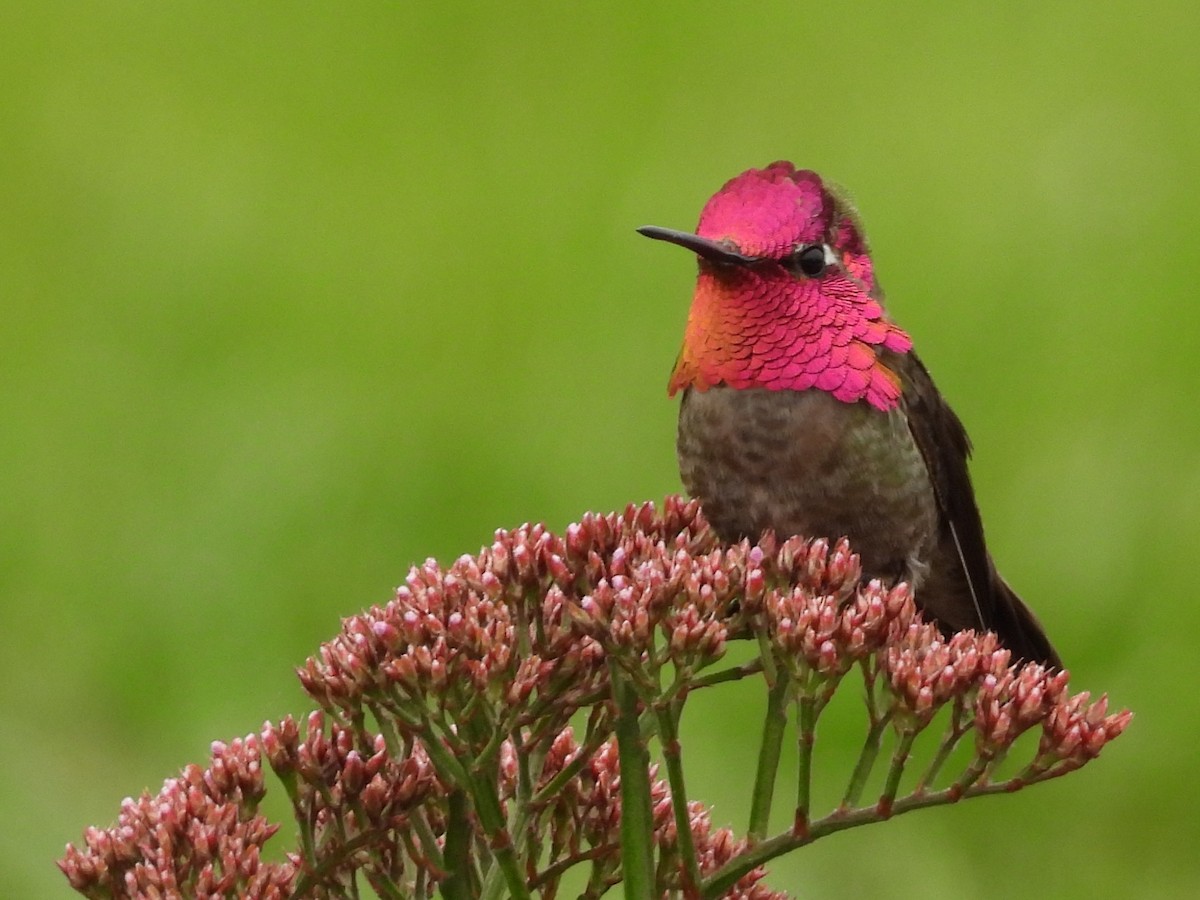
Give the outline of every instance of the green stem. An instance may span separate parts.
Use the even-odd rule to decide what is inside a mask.
[[[787,721],[787,705],[792,681],[786,671],[781,671],[775,683],[769,690],[767,710],[765,714],[752,796],[752,803],[747,837],[752,843],[764,838],[767,832]]]
[[[498,756],[505,738],[510,734],[497,728],[492,728],[487,744],[483,748],[476,756],[477,764],[490,766]],[[477,746],[475,740],[471,742]],[[477,736],[472,734],[473,738]]]
[[[962,697],[956,697],[951,715],[951,720],[942,738],[934,757],[914,788],[914,793],[919,794],[924,792],[932,786],[944,765],[958,745],[963,736],[970,731],[974,720],[965,716],[965,706]]]
[[[442,895],[447,900],[471,900],[469,872],[471,857],[472,829],[470,819],[470,808],[466,792],[460,788],[451,791],[447,797],[448,813],[444,853],[444,860],[449,874],[440,887]]]
[[[545,803],[562,789],[565,784],[577,775],[588,762],[607,737],[602,731],[591,737],[587,743],[581,747],[577,755],[565,766],[532,797],[529,805],[535,808]]]
[[[275,771],[282,783],[293,807],[294,815],[300,834],[301,844],[304,858],[310,868],[315,867],[317,863],[317,856],[314,839],[314,826],[306,805],[302,800],[299,789],[299,778],[295,771],[291,771],[284,774]]]
[[[1065,760],[1056,765],[1050,766],[1030,764],[1025,770],[999,786],[1011,792],[1032,784],[1053,779],[1077,770],[1085,763],[1073,760]]]
[[[331,816],[327,821],[327,827],[334,832],[336,838],[339,843],[345,843],[348,839],[346,828],[346,824],[340,816]],[[317,792],[322,799],[325,807],[333,809],[337,808],[333,795],[331,787],[326,784],[314,785]]]
[[[377,874],[373,878],[368,873],[368,880],[373,890],[383,900],[406,900],[408,893],[404,890],[389,877]]]
[[[895,806],[895,798],[903,772],[908,760],[913,743],[919,730],[915,727],[902,727],[899,731],[899,735],[897,745],[894,751],[884,787],[876,807],[877,811],[885,818],[892,814]]]
[[[891,715],[890,711],[878,718],[873,718],[856,766],[849,781],[841,803],[841,810],[848,810],[857,806],[876,761],[882,744],[882,736],[890,721]]]
[[[665,767],[667,772],[677,836],[676,847],[680,858],[683,892],[686,897],[697,897],[701,880],[698,860],[690,827],[690,820],[681,757],[681,751],[678,735],[678,707],[674,703],[655,706]]]
[[[616,730],[619,756],[622,810],[621,821],[621,841],[626,900],[651,900],[654,896],[653,821],[649,774],[649,754],[642,737],[637,706],[637,693],[618,663],[610,658],[609,665],[613,698],[617,709]]]
[[[612,853],[615,849],[615,845],[603,844],[584,851],[560,857],[551,865],[536,875],[531,881],[531,887],[537,890],[561,877],[568,870],[578,864],[594,860]]]
[[[798,756],[797,795],[793,829],[796,834],[807,832],[809,821],[811,799],[812,757],[815,741],[815,728],[817,716],[816,698],[806,690],[798,697],[798,736],[797,740]]]
[[[708,687],[727,682],[739,680],[762,671],[764,667],[761,658],[757,658],[744,664],[717,671],[696,679],[689,686],[689,690],[695,690]]]
[[[751,846],[703,881],[701,895],[704,900],[716,900],[724,895],[747,873],[779,856],[836,832],[887,819],[873,805],[847,811],[839,810],[813,823],[805,834],[785,832]],[[916,809],[951,804],[963,798],[1011,792],[1015,789],[1009,782],[973,786],[963,795],[950,788],[921,795],[908,795],[896,801],[891,811],[893,817]],[[1046,780],[1059,774],[1047,772],[1039,780]]]
[[[435,767],[445,780],[459,788],[464,788],[470,793],[477,815],[507,886],[510,896],[522,900],[530,896],[515,853],[511,836],[507,829],[498,796],[494,777],[489,777],[477,770],[470,774],[455,756],[448,751],[441,741],[435,740],[426,743],[426,749]],[[488,883],[496,885],[495,879],[489,874]]]
[[[423,867],[432,869],[438,872],[445,872],[446,865],[442,849],[438,846],[437,839],[427,819],[424,809],[416,809],[409,816],[409,831],[416,836],[421,852],[425,857]],[[412,856],[416,857],[415,853],[409,852]]]
[[[529,900],[530,894],[514,846],[512,837],[507,828],[500,802],[495,778],[476,771],[468,781],[478,818],[488,839],[491,850],[507,885],[508,896],[520,900]]]
[[[779,677],[780,668],[774,656],[774,649],[771,644],[769,636],[762,629],[758,629],[756,635],[759,652],[758,661],[762,666],[765,677],[769,685],[774,685]]]
[[[540,700],[530,708],[518,715],[512,724],[505,727],[509,730],[518,726],[533,726],[540,723],[546,723],[541,727],[530,732],[529,741],[535,743],[539,742],[544,732],[550,730],[554,736],[562,729],[555,729],[553,719],[547,716],[561,708],[566,694],[573,689],[570,678],[560,678],[545,689]],[[580,694],[573,695],[571,705],[576,709],[593,708],[603,703],[609,696],[608,685]]]
[[[467,785],[470,779],[467,771],[456,756],[448,751],[444,744],[436,736],[432,736],[423,742],[426,751],[439,775],[449,784],[462,787]]]
[[[378,706],[384,709],[401,722],[412,731],[420,732],[423,725],[427,723],[428,712],[421,704],[408,701],[403,692],[398,687],[394,686],[382,696]],[[376,706],[372,705],[371,708],[378,722],[379,717]]]
[[[528,806],[533,793],[534,781],[530,758],[531,752],[524,742],[524,738],[520,729],[515,729],[510,733],[517,762],[516,807],[520,810],[525,810]]]
[[[955,792],[960,796],[965,795],[976,783],[988,768],[996,753],[990,751],[980,752],[957,780],[947,789]]]
[[[985,783],[990,781],[998,768],[1002,765],[1007,756],[1007,748],[1002,748],[995,753],[988,762],[983,774],[981,781]]]
[[[368,701],[368,706],[384,740],[389,753],[394,759],[400,759],[405,755],[402,741],[391,719],[380,705]]]

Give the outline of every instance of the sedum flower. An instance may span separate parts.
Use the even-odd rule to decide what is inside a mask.
[[[642,860],[658,891],[765,900],[781,897],[762,882],[768,860],[831,832],[925,806],[1019,788],[1073,771],[1093,759],[1130,724],[1130,712],[1108,713],[1107,699],[1069,693],[1067,672],[1014,664],[992,634],[944,634],[920,617],[908,584],[862,583],[859,561],[847,541],[777,537],[720,545],[694,502],[670,496],[660,510],[648,503],[607,515],[588,514],[558,535],[537,524],[497,531],[489,545],[444,567],[433,559],[413,568],[389,602],[349,617],[298,671],[302,687],[318,706],[302,723],[288,717],[240,740],[214,744],[207,767],[188,766],[156,794],[125,800],[113,827],[89,829],[58,863],[73,888],[90,897],[353,897],[361,880],[387,897],[554,896],[564,873],[579,866],[587,873],[586,897],[598,897],[625,877],[631,846],[622,806],[632,798],[643,831]],[[677,723],[692,692],[758,676],[770,695],[748,838],[714,825],[707,807],[686,796],[685,757]],[[839,684],[856,669],[864,676],[868,735],[840,806],[821,819],[810,808],[817,720]],[[792,828],[766,840],[786,714],[797,709],[799,771]],[[265,792],[264,758],[293,805],[297,845],[265,858],[266,843],[281,829],[257,811]],[[950,721],[930,766],[909,795],[897,796],[915,737],[945,710]],[[993,782],[996,767],[1023,732],[1041,727],[1035,758],[1008,781]],[[897,743],[879,800],[859,805],[889,725]],[[936,790],[933,781],[970,735],[975,755],[948,788]],[[755,640],[761,656],[749,664],[714,671],[732,640]],[[661,742],[660,763],[650,763],[652,741]]]

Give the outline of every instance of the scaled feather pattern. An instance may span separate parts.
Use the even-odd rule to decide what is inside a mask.
[[[909,335],[887,319],[879,300],[866,245],[848,202],[829,189],[816,174],[779,161],[764,169],[752,169],[729,181],[704,207],[696,233],[758,261],[752,266],[725,266],[703,260],[681,352],[669,384],[670,394],[689,386],[702,390],[724,383],[735,388],[762,387],[773,390],[822,389],[845,402],[864,400],[883,411],[897,407],[903,389],[898,376],[881,358],[881,350],[904,354],[913,346]],[[781,278],[779,269],[798,248],[828,244],[838,261],[817,278]]]

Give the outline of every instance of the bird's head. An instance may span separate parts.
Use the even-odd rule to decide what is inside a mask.
[[[790,162],[777,162],[765,168],[748,170],[729,181],[705,205],[695,234],[654,227],[638,229],[644,236],[681,245],[697,254],[700,270],[683,345],[669,384],[670,394],[688,386],[703,390],[722,384],[735,388],[759,387],[775,390],[822,389],[847,402],[865,400],[880,409],[894,408],[902,390],[898,376],[879,358],[882,351],[905,353],[912,347],[909,336],[886,318],[864,234],[851,204],[812,171],[796,169]]]

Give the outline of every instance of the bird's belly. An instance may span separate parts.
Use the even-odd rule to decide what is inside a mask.
[[[736,390],[724,386],[685,393],[680,410],[677,447],[682,479],[689,492],[700,500],[706,515],[722,539],[755,538],[768,527],[779,536],[849,537],[869,576],[922,580],[937,533],[938,511],[927,469],[900,409],[885,413],[862,402],[845,404],[823,391],[773,391],[757,388]]]

